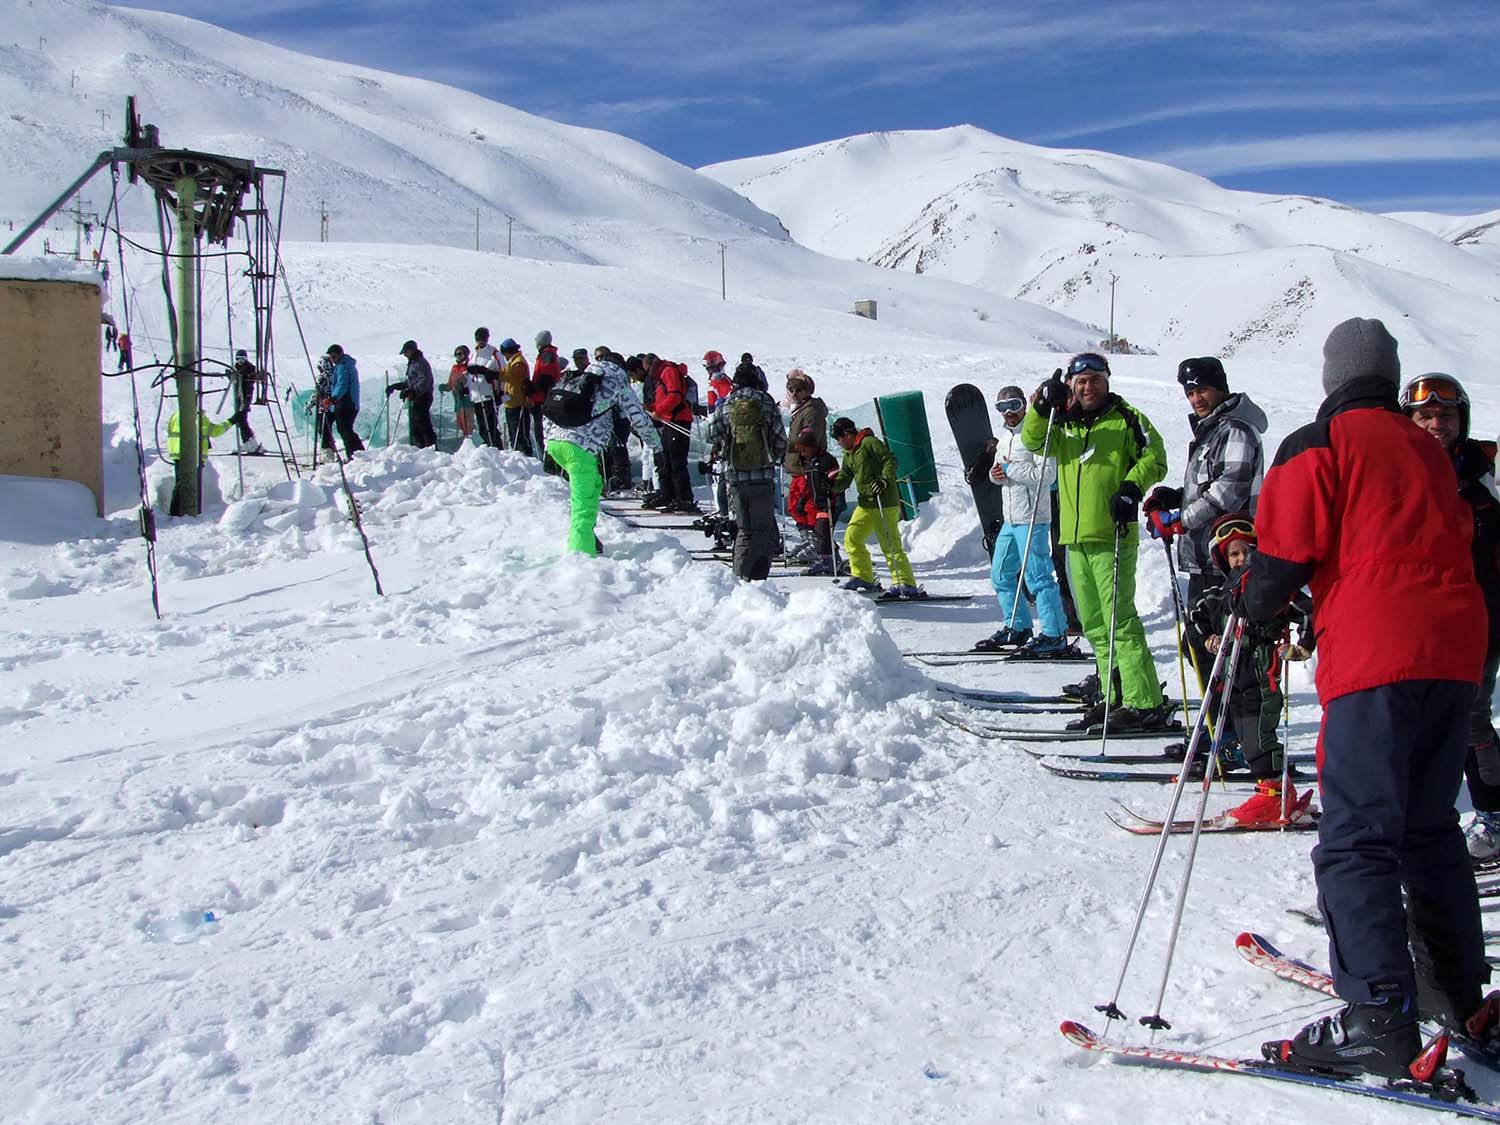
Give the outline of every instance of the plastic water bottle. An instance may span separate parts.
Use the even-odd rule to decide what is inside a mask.
[[[155,919],[145,924],[143,931],[147,940],[154,943],[180,944],[192,941],[202,934],[216,932],[219,920],[212,910],[206,911],[184,911],[169,919]]]

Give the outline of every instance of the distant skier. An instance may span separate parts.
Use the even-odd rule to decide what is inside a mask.
[[[776,465],[786,456],[787,442],[779,406],[770,395],[756,387],[750,373],[737,372],[735,390],[718,405],[707,428],[707,439],[723,459],[732,499],[737,532],[734,542],[733,569],[737,577],[760,581],[768,577],[773,556],[777,553],[779,535],[776,514]]]
[[[1500,743],[1492,726],[1490,709],[1500,662],[1500,507],[1494,476],[1494,445],[1469,438],[1470,400],[1461,383],[1451,375],[1434,372],[1411,379],[1400,394],[1400,406],[1417,425],[1438,440],[1451,459],[1457,475],[1459,494],[1469,507],[1473,520],[1472,558],[1487,610],[1487,649],[1479,687],[1470,716],[1469,751],[1464,765],[1471,802],[1477,813],[1465,836],[1471,858],[1482,861],[1500,856]]]
[[[329,398],[331,414],[345,448],[346,460],[355,453],[366,448],[354,428],[354,422],[360,410],[360,388],[357,367],[354,357],[347,355],[339,344],[332,344],[327,350],[326,355],[334,364],[329,386]]]
[[[663,449],[660,480],[661,496],[658,506],[662,511],[691,514],[699,514],[688,469],[693,413],[688,391],[686,365],[663,359],[659,365],[654,399],[650,403],[651,415],[659,423]]]
[[[539,454],[534,450],[527,412],[527,398],[530,380],[530,369],[518,343],[512,338],[506,337],[499,347],[502,363],[500,376],[501,398],[504,408],[505,431],[511,449],[531,456]]]
[[[1345,1008],[1308,1024],[1292,1039],[1264,1044],[1265,1053],[1294,1066],[1403,1079],[1421,1047],[1418,1012],[1456,1028],[1481,1012],[1482,986],[1489,976],[1475,881],[1454,807],[1468,745],[1469,716],[1487,645],[1485,610],[1469,551],[1473,515],[1456,494],[1454,473],[1444,450],[1402,415],[1396,398],[1401,376],[1396,342],[1379,320],[1353,318],[1335,326],[1324,344],[1322,382],[1326,397],[1316,419],[1284,439],[1264,483],[1257,519],[1259,545],[1237,603],[1254,625],[1271,622],[1303,584],[1310,587],[1317,610],[1320,659],[1316,679],[1323,715],[1319,749],[1319,780],[1323,809],[1313,861],[1336,990]]]
[[[1023,445],[1034,453],[1042,452],[1050,416],[1054,419],[1050,450],[1058,459],[1061,541],[1066,544],[1070,586],[1083,630],[1094,649],[1100,683],[1104,683],[1111,639],[1111,607],[1117,606],[1113,631],[1115,666],[1120,678],[1122,706],[1110,708],[1109,725],[1114,732],[1162,729],[1172,718],[1163,704],[1157,672],[1135,604],[1135,584],[1139,537],[1137,509],[1146,489],[1163,479],[1168,467],[1162,439],[1145,415],[1111,391],[1108,359],[1096,353],[1082,353],[1071,358],[1065,375],[1060,369],[1037,390],[1020,432]],[[1105,704],[1103,699],[1069,727],[1086,730],[1102,722]]]
[[[551,332],[544,329],[535,334],[534,340],[537,350],[536,360],[533,364],[527,396],[527,417],[532,427],[532,440],[538,455],[545,458],[544,447],[543,420],[541,407],[550,391],[560,379],[566,361],[560,359],[557,348],[553,345]]]
[[[231,416],[238,429],[238,451],[245,454],[258,454],[264,451],[262,444],[255,436],[249,422],[249,409],[257,397],[256,390],[264,377],[264,373],[258,371],[250,360],[246,349],[238,349],[235,354],[235,360],[231,374],[232,385],[235,393],[235,413]]]
[[[862,591],[878,590],[872,558],[866,544],[872,536],[877,539],[890,571],[893,584],[890,593],[898,597],[915,597],[920,595],[912,569],[901,541],[895,457],[870,428],[860,429],[851,418],[841,417],[833,422],[830,433],[846,453],[839,469],[829,475],[834,493],[843,493],[853,482],[857,491],[857,505],[846,530],[844,544],[851,575],[843,588]]]
[[[436,447],[437,441],[430,414],[434,395],[434,379],[430,364],[413,339],[403,343],[399,354],[408,360],[404,381],[386,386],[386,394],[399,391],[401,398],[407,403],[410,443],[419,448]]]
[[[1030,657],[1055,657],[1067,651],[1066,619],[1050,552],[1051,491],[1057,477],[1056,459],[1029,451],[1019,437],[1026,413],[1027,399],[1019,386],[1009,385],[999,391],[995,405],[1002,418],[1004,438],[992,439],[970,472],[986,474],[1002,488],[1003,518],[993,549],[990,578],[1000,610],[1002,626],[991,635],[974,644],[979,651],[1022,645]],[[1017,588],[1024,569],[1026,587],[1036,601],[1039,632],[1033,637],[1031,612],[1025,597],[1017,598]]]
[[[468,385],[468,373],[470,350],[467,345],[459,344],[453,352],[454,361],[444,386],[454,399],[454,420],[461,437],[460,446],[467,444],[475,429],[475,411]]]
[[[716,408],[718,402],[727,397],[734,390],[731,377],[726,370],[727,365],[724,356],[716,350],[710,350],[702,357],[709,385],[707,404],[710,410]]]

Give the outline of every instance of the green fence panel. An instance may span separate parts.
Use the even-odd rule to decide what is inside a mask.
[[[919,390],[880,397],[874,403],[887,444],[896,458],[902,505],[902,519],[915,518],[918,505],[938,491],[937,471],[923,395]]]

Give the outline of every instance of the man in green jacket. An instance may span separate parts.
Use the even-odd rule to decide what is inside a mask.
[[[1139,532],[1137,510],[1143,494],[1167,475],[1167,461],[1162,439],[1147,418],[1109,389],[1110,368],[1104,356],[1085,352],[1069,361],[1066,383],[1061,369],[1038,389],[1020,433],[1027,449],[1040,453],[1046,440],[1049,414],[1053,417],[1049,453],[1058,463],[1060,541],[1067,546],[1068,572],[1081,625],[1095,652],[1101,687],[1100,701],[1075,726],[1083,730],[1103,722],[1103,687],[1108,681],[1112,585],[1118,549],[1118,580],[1115,631],[1115,661],[1120,681],[1123,707],[1111,708],[1109,727],[1115,731],[1160,729],[1171,720],[1163,704],[1157,672],[1134,601]]]
[[[843,493],[852,481],[857,488],[857,506],[849,522],[844,541],[851,576],[843,588],[866,591],[877,589],[872,558],[865,544],[872,535],[876,537],[890,569],[893,583],[891,593],[899,597],[917,597],[919,593],[909,560],[902,546],[898,522],[900,511],[895,457],[869,428],[861,430],[848,417],[839,417],[829,430],[845,452],[841,467],[829,473],[833,494]]]

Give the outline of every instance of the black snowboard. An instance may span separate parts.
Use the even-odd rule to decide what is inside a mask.
[[[961,384],[951,389],[945,400],[945,410],[967,478],[970,468],[983,458],[986,443],[994,438],[989,405],[980,389],[971,384]],[[1003,516],[1001,487],[990,480],[987,473],[969,482],[975,502],[985,548],[991,555]]]

